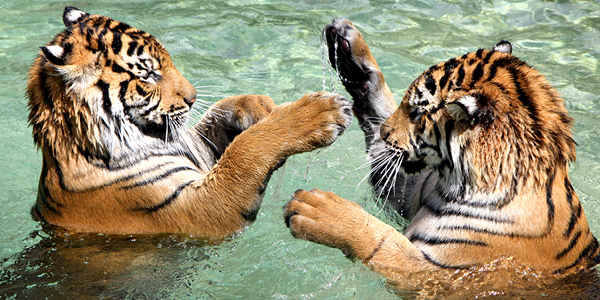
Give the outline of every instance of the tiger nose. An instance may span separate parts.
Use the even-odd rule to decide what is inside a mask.
[[[195,92],[194,95],[189,97],[184,97],[184,102],[190,107],[195,103],[196,97],[197,96]]]
[[[183,97],[183,101],[191,108],[192,106],[195,102],[197,97],[197,93],[194,87],[190,85],[191,87],[186,90],[188,91],[180,95]]]

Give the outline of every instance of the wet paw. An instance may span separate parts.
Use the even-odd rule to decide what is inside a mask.
[[[220,117],[220,118],[224,123],[223,125],[231,131],[239,133],[247,129],[251,126],[257,123],[269,115],[276,106],[270,97],[262,95],[240,95],[226,98],[217,102],[211,110],[212,113]]]
[[[367,45],[363,39],[362,34],[354,26],[350,21],[342,18],[337,18],[325,27],[324,31],[329,51],[329,59],[332,67],[338,71],[340,78],[346,89],[358,91],[365,93],[367,90],[371,67],[375,61],[373,58]]]
[[[351,103],[340,95],[326,92],[317,92],[319,93],[308,94],[296,101],[276,108],[269,118],[269,122],[273,124],[278,124],[279,130],[279,135],[287,139],[285,143],[287,147],[284,151],[286,156],[298,153],[310,151],[330,145],[351,125],[352,119]]]
[[[351,243],[348,238],[352,239],[357,232],[356,227],[357,222],[363,224],[368,215],[359,205],[355,203],[342,198],[331,192],[326,192],[314,189],[309,191],[303,190],[296,191],[293,195],[293,199],[288,202],[284,207],[284,221],[289,228],[292,235],[297,238],[311,241],[340,249],[349,255],[351,251],[349,247]]]

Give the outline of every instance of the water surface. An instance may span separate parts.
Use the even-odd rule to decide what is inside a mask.
[[[600,237],[600,87],[598,72],[600,55],[600,6],[597,2],[539,1],[344,1],[336,4],[325,1],[132,1],[99,1],[5,1],[0,4],[0,93],[0,259],[0,298],[89,298],[301,299],[393,299],[398,297],[381,276],[343,257],[340,251],[294,239],[283,223],[281,208],[297,188],[317,188],[334,191],[343,197],[356,201],[391,224],[394,220],[377,207],[366,182],[356,187],[368,170],[360,167],[366,162],[362,132],[355,123],[334,145],[326,149],[293,157],[272,178],[256,222],[238,237],[216,246],[182,236],[121,236],[74,235],[50,238],[30,216],[28,211],[36,198],[41,159],[32,142],[24,93],[28,69],[39,48],[64,28],[61,19],[64,6],[73,5],[92,14],[104,14],[153,34],[165,44],[179,70],[197,87],[204,100],[212,102],[229,95],[252,93],[267,94],[280,103],[296,100],[306,93],[323,90],[324,71],[320,57],[321,29],[334,17],[342,16],[352,20],[363,33],[398,101],[408,84],[429,66],[480,48],[489,48],[504,38],[512,42],[515,54],[545,74],[562,95],[575,122],[574,127],[578,158],[571,168],[571,177],[594,233]],[[553,290],[542,289],[536,295],[553,295]],[[332,88],[325,70],[327,90]]]

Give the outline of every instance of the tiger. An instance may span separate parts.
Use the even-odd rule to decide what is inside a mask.
[[[188,127],[187,120],[197,96],[196,90],[175,67],[164,45],[148,33],[102,15],[92,15],[68,5],[63,14],[65,29],[42,48],[30,69],[27,90],[30,124],[35,142],[43,160],[36,202],[31,211],[34,218],[55,232],[71,232],[117,234],[181,233],[192,236],[220,239],[236,235],[255,220],[271,174],[290,156],[330,145],[350,125],[352,118],[350,102],[340,95],[326,92],[310,93],[293,102],[277,106],[270,97],[261,95],[238,95],[219,100],[207,110],[196,125]]]
[[[353,112],[364,134],[371,168],[371,182],[376,190],[410,221],[402,233],[364,210],[361,206],[325,190],[297,190],[284,207],[284,220],[294,237],[336,248],[390,279],[400,274],[418,274],[475,269],[505,260],[514,266],[552,276],[577,273],[589,269],[600,262],[599,244],[591,232],[580,201],[569,178],[569,163],[576,160],[575,142],[572,136],[572,120],[558,93],[539,72],[512,54],[512,44],[503,40],[490,50],[480,49],[430,67],[409,85],[401,102],[397,105],[380,69],[358,29],[348,19],[336,18],[324,28],[329,58],[343,85],[353,99]]]

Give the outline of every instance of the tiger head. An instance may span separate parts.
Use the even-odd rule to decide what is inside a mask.
[[[558,94],[539,73],[511,54],[512,50],[510,43],[503,41],[490,50],[478,50],[433,66],[417,78],[408,88],[398,109],[382,126],[380,132],[389,153],[401,161],[400,166],[405,173],[414,174],[426,170],[432,170],[438,173],[447,195],[464,195],[466,189],[478,189],[483,194],[507,194],[530,178],[542,184],[556,167],[565,166],[575,159],[575,144],[571,132],[571,119]]]
[[[63,16],[66,29],[45,46],[41,47],[41,52],[31,69],[28,87],[29,104],[31,111],[29,118],[36,143],[43,148],[71,147],[73,151],[77,151],[97,156],[104,156],[117,147],[122,148],[136,144],[142,147],[155,140],[167,138],[170,126],[185,124],[192,105],[196,99],[196,90],[175,68],[165,47],[151,35],[105,16],[88,14],[73,7],[66,7]],[[62,145],[57,145],[60,139],[68,140]]]

